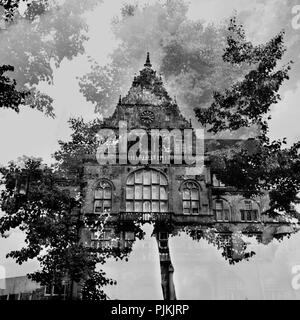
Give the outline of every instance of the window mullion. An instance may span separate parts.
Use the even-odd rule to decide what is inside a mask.
[[[149,174],[150,176],[149,180],[150,178],[150,213],[152,213],[152,173],[151,170]]]
[[[189,192],[190,204],[190,214],[194,213],[193,212],[193,208],[192,203],[193,203],[192,196],[192,190],[193,189],[189,188]]]

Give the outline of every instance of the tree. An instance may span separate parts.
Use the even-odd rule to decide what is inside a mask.
[[[243,66],[230,66],[222,60],[222,54],[226,44],[226,35],[227,31],[225,26],[218,27],[214,25],[204,26],[203,22],[189,20],[187,16],[188,5],[185,1],[174,0],[158,2],[143,7],[139,6],[124,5],[121,18],[116,18],[113,23],[113,32],[120,44],[111,55],[111,63],[101,66],[91,58],[91,71],[80,79],[79,83],[81,91],[87,100],[95,105],[95,111],[105,116],[111,113],[120,95],[124,95],[130,86],[133,74],[138,71],[138,67],[144,64],[146,52],[150,51],[152,63],[165,79],[166,87],[172,98],[175,94],[185,116],[189,118],[194,118],[194,108],[206,107],[210,104],[213,91],[224,88],[233,83],[248,70]]]
[[[9,20],[13,18],[13,17],[17,11],[21,2],[29,2],[29,0],[1,0],[0,2],[0,6],[3,8],[2,13],[1,19]]]
[[[61,285],[64,280],[71,284],[75,282],[83,285],[82,298],[86,300],[108,299],[102,288],[108,284],[115,284],[114,280],[107,278],[102,270],[96,271],[96,265],[104,263],[108,257],[123,258],[128,254],[127,250],[122,251],[118,248],[95,249],[85,245],[81,240],[81,230],[85,227],[96,230],[101,233],[105,221],[90,222],[80,216],[80,205],[82,201],[80,186],[73,185],[65,179],[61,179],[61,174],[53,168],[43,165],[41,159],[24,158],[20,163],[10,163],[8,167],[2,167],[0,171],[2,175],[1,184],[4,189],[1,193],[0,200],[1,210],[5,213],[0,219],[0,233],[3,237],[10,230],[18,228],[26,234],[25,244],[27,245],[20,250],[10,252],[7,256],[15,259],[20,265],[30,259],[36,258],[40,264],[40,270],[28,275],[31,279],[45,286]],[[72,288],[69,288],[69,299],[72,298]],[[69,187],[64,187],[65,183]]]
[[[270,209],[265,213],[272,214],[277,214],[281,212],[292,215],[297,215],[293,204],[297,201],[297,195],[300,191],[300,161],[299,154],[300,142],[296,143],[290,148],[283,148],[287,140],[271,141],[268,137],[268,122],[271,118],[270,114],[271,106],[280,100],[279,89],[283,82],[289,78],[288,73],[290,69],[290,63],[278,69],[278,63],[283,56],[285,49],[283,40],[284,32],[280,33],[264,45],[255,46],[246,40],[245,33],[242,25],[238,25],[235,17],[230,20],[228,42],[223,58],[229,65],[240,65],[245,62],[251,66],[251,70],[241,81],[237,82],[228,89],[214,93],[214,101],[209,108],[196,111],[196,115],[201,123],[209,128],[208,131],[215,133],[227,130],[233,132],[244,127],[256,126],[259,130],[255,138],[247,143],[243,142],[233,148],[225,149],[216,151],[211,155],[217,176],[226,184],[235,187],[249,195],[260,194],[267,191],[270,196]]]
[[[10,71],[14,71],[14,68],[12,66],[4,65],[0,67],[0,108],[10,108],[16,111],[17,112],[19,112],[19,106],[23,103],[25,102],[26,96],[30,93],[27,91],[18,91],[16,88],[16,81],[12,80],[8,77],[3,74]]]
[[[11,77],[14,79],[18,91],[25,91],[30,93],[22,103],[43,112],[47,115],[53,117],[54,113],[52,104],[53,100],[50,96],[40,91],[38,87],[39,83],[46,82],[53,85],[53,76],[54,68],[58,68],[64,59],[72,59],[78,55],[84,53],[84,43],[88,40],[87,31],[88,27],[83,15],[86,11],[91,10],[98,4],[102,2],[101,0],[85,0],[80,2],[73,0],[66,0],[62,2],[54,0],[48,0],[20,1],[15,1],[3,1],[1,4],[5,9],[3,14],[6,18],[5,26],[0,32],[0,59],[6,64],[14,67]],[[27,3],[25,11],[21,13],[19,8],[20,3]]]
[[[54,153],[54,157],[61,172],[67,177],[78,177],[78,172],[83,156],[87,154],[95,154],[98,146],[97,134],[100,128],[101,124],[101,120],[97,119],[90,122],[85,123],[82,118],[71,118],[69,122],[72,132],[70,141],[65,142],[63,141],[59,141],[60,149]]]

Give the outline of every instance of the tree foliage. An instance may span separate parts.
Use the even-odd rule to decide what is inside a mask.
[[[30,92],[24,91],[18,91],[16,88],[16,81],[9,78],[9,77],[3,74],[10,71],[14,71],[14,68],[12,66],[4,65],[0,67],[0,108],[9,108],[14,110],[19,113],[19,106],[25,101],[26,97],[29,93]]]
[[[228,129],[232,131],[245,127],[256,125],[265,133],[267,128],[264,118],[270,111],[270,107],[281,99],[278,91],[284,80],[289,79],[288,74],[290,68],[289,64],[277,70],[278,61],[282,59],[285,49],[283,40],[284,31],[277,35],[265,45],[254,46],[251,42],[246,41],[245,34],[243,27],[237,24],[234,17],[230,22],[226,50],[223,56],[223,60],[231,65],[240,65],[244,63],[250,65],[251,71],[245,77],[223,92],[219,91],[214,93],[214,101],[209,108],[197,110],[196,114],[202,124],[211,125],[210,131],[216,133],[220,131]]]
[[[116,283],[111,279],[107,278],[104,272],[96,269],[97,264],[103,264],[108,257],[123,258],[128,254],[116,248],[94,249],[81,242],[81,230],[85,227],[93,228],[101,233],[103,222],[88,223],[80,214],[80,207],[82,200],[80,186],[64,188],[66,181],[59,172],[53,168],[42,164],[40,159],[25,158],[21,164],[12,163],[7,167],[2,167],[0,171],[2,175],[1,184],[3,188],[0,198],[1,210],[5,213],[0,219],[0,233],[3,237],[7,231],[18,228],[25,233],[26,237],[25,241],[26,245],[22,249],[11,252],[6,256],[15,259],[17,263],[22,264],[30,259],[37,259],[40,265],[40,270],[29,275],[31,279],[43,285],[60,285],[64,281],[71,283],[81,283],[83,287],[83,299],[106,299],[107,297],[103,290],[103,286]]]
[[[226,44],[226,26],[204,25],[202,21],[191,21],[187,16],[188,4],[184,1],[175,0],[158,2],[144,6],[123,5],[122,16],[113,21],[113,32],[115,37],[119,42],[119,46],[110,54],[111,62],[103,66],[99,65],[95,60],[91,59],[91,71],[80,79],[79,83],[81,91],[87,100],[95,105],[95,111],[106,115],[111,113],[117,102],[120,94],[125,95],[132,81],[132,76],[145,61],[146,52],[150,51],[153,67],[162,74],[167,89],[171,96],[176,96],[185,116],[194,118],[194,108],[206,107],[211,101],[213,91],[224,88],[232,83],[245,72],[245,66],[230,66],[222,60],[222,53]]]
[[[54,157],[57,162],[57,165],[60,169],[62,173],[67,176],[73,176],[78,174],[78,169],[80,166],[83,156],[87,154],[96,154],[96,150],[98,145],[97,134],[100,128],[101,120],[97,119],[87,123],[81,118],[71,118],[69,121],[70,129],[72,130],[71,137],[70,141],[65,142],[63,141],[59,141],[60,149],[54,153]]]
[[[80,54],[84,54],[84,44],[88,39],[87,33],[88,27],[84,17],[84,13],[92,9],[98,4],[102,2],[101,0],[86,0],[82,1],[66,0],[62,2],[54,0],[35,0],[33,1],[5,1],[1,4],[5,9],[4,14],[6,17],[5,27],[0,31],[0,59],[7,65],[14,66],[14,71],[12,75],[16,82],[17,89],[21,91],[29,91],[30,93],[22,104],[29,106],[43,112],[49,116],[54,116],[53,103],[53,99],[48,95],[40,91],[39,85],[42,81],[52,85],[54,80],[54,70],[59,67],[64,59],[72,59]],[[19,8],[20,3],[26,3],[25,10],[20,11]]]
[[[196,111],[196,115],[201,123],[208,127],[208,131],[216,133],[226,130],[233,132],[241,128],[255,126],[259,129],[255,138],[234,148],[219,150],[211,154],[218,177],[225,183],[249,194],[260,194],[267,191],[270,196],[270,210],[266,213],[273,214],[280,212],[293,215],[297,214],[293,205],[297,200],[297,195],[300,191],[300,164],[299,153],[300,143],[296,143],[290,148],[285,148],[286,140],[272,141],[268,138],[269,127],[267,121],[271,119],[270,112],[272,106],[280,100],[279,90],[283,82],[289,78],[288,74],[291,64],[278,68],[278,64],[285,52],[283,32],[277,35],[264,45],[255,46],[246,40],[244,28],[236,22],[236,17],[230,20],[229,30],[230,34],[227,40],[228,44],[223,57],[224,61],[232,65],[239,65],[245,62],[251,66],[251,70],[243,79],[224,91],[215,92],[214,101],[209,108]]]

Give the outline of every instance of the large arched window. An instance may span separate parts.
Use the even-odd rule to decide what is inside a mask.
[[[112,204],[112,184],[105,180],[101,180],[97,185],[95,189],[94,198],[94,212],[97,213],[109,213],[111,212]]]
[[[150,170],[144,169],[133,172],[129,175],[127,180],[126,187],[126,212],[134,212],[153,213],[168,212],[168,185],[166,177],[161,173],[155,170]]]
[[[183,213],[186,214],[198,214],[200,211],[200,196],[199,187],[196,182],[190,181],[188,181],[183,184],[181,188],[182,192],[183,204]]]
[[[213,200],[213,209],[215,217],[217,221],[230,221],[230,207],[228,202],[220,198]]]
[[[260,214],[259,205],[254,201],[250,199],[246,199],[241,201],[239,207],[241,215],[241,221],[247,222],[250,221],[259,221],[260,219]]]

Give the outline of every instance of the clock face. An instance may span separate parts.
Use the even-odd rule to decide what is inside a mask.
[[[154,113],[153,112],[149,110],[145,110],[145,111],[141,113],[140,118],[143,123],[147,125],[151,124],[154,121],[155,117]]]

